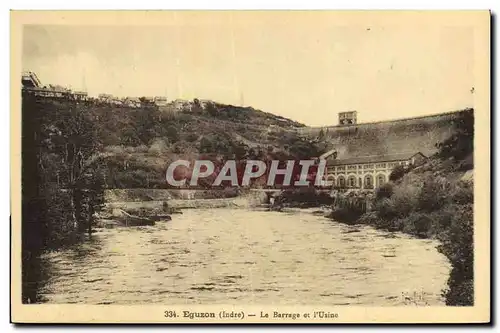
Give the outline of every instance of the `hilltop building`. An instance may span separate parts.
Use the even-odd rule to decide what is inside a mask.
[[[145,96],[140,98],[141,100],[148,104],[154,104],[155,102],[155,97],[151,96]]]
[[[137,97],[127,97],[122,100],[124,106],[130,107],[133,108],[137,108],[141,107],[141,102],[139,98]]]
[[[350,111],[346,112],[341,112],[338,114],[339,118],[339,124],[340,126],[345,125],[352,125],[357,124],[357,111]]]
[[[42,83],[34,72],[27,71],[22,73],[22,86],[26,88],[33,88],[42,87]]]
[[[168,103],[167,98],[163,96],[158,96],[154,97],[154,103],[158,106],[166,106]]]
[[[64,99],[80,101],[85,101],[89,99],[87,92],[83,91],[73,91],[69,88],[58,85],[54,85],[50,84],[46,85],[42,85],[42,83],[35,72],[26,71],[21,74],[22,91],[39,97]]]
[[[101,101],[106,102],[111,101],[113,99],[113,95],[111,94],[106,94],[102,93],[98,95],[98,99]]]
[[[74,98],[79,101],[83,101],[88,100],[88,93],[83,91],[74,91],[73,94]]]
[[[179,99],[177,99],[173,101],[168,104],[172,106],[172,108],[178,111],[183,110],[191,110],[192,108],[192,104],[190,101]]]

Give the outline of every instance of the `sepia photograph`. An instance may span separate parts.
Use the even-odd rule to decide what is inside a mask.
[[[337,11],[171,11],[31,12],[11,11],[12,266],[11,283],[12,321],[26,323],[351,323],[444,322],[485,323],[490,321],[490,13],[486,11]]]

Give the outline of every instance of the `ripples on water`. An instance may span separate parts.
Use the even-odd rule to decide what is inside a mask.
[[[449,273],[449,265],[445,258],[437,252],[435,241],[415,239],[402,234],[388,233],[364,226],[349,226],[304,212],[294,214],[224,209],[207,210],[186,210],[183,215],[174,215],[172,221],[158,223],[152,227],[119,228],[98,230],[91,241],[70,250],[50,253],[43,257],[52,274],[40,294],[48,303],[121,304],[144,304],[148,303],[181,304],[201,303],[208,304],[309,304],[342,305],[401,305],[406,304],[431,305],[444,304],[441,294]]]

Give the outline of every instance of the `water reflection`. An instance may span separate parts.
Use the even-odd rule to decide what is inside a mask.
[[[78,248],[47,254],[43,259],[51,266],[51,276],[41,293],[46,301],[52,303],[123,304],[159,303],[172,304],[204,303],[263,304],[394,305],[408,304],[429,305],[443,304],[440,292],[445,286],[449,271],[449,265],[444,257],[437,252],[434,241],[411,238],[405,235],[379,231],[370,227],[343,225],[305,212],[292,214],[224,209],[188,210],[182,215],[176,215],[171,222],[159,222],[153,227],[106,229],[99,231],[92,242],[85,243]]]

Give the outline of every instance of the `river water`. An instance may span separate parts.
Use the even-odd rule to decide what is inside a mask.
[[[207,210],[187,210],[181,215],[173,215],[173,221],[157,222],[156,226],[107,229],[100,229],[91,240],[72,249],[46,254],[43,259],[51,272],[41,292],[42,299],[49,303],[124,304],[148,304],[152,303],[173,304],[292,304],[363,305],[372,306],[412,304],[421,305],[434,305],[445,304],[440,292],[446,285],[450,267],[445,257],[437,252],[435,241],[412,238],[404,234],[384,232],[365,226],[349,226],[306,212],[284,213],[229,209],[211,209]]]

